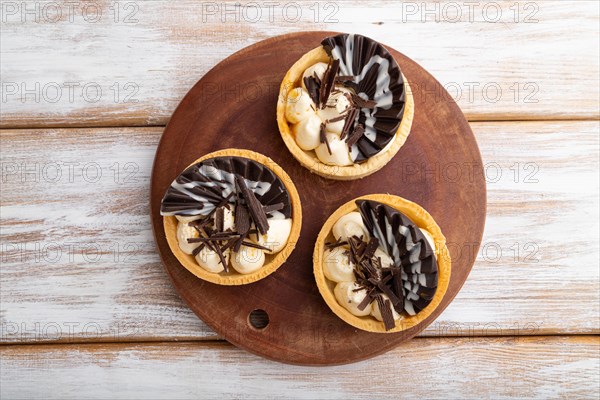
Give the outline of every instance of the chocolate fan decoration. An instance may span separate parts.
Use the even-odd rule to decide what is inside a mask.
[[[217,208],[226,203],[236,204],[238,193],[246,193],[250,190],[269,218],[277,217],[291,218],[292,208],[289,195],[282,181],[268,167],[248,158],[240,157],[218,157],[205,160],[188,167],[174,180],[162,199],[161,206],[161,216],[182,216],[209,215]],[[247,193],[244,202],[250,201],[256,206]]]
[[[360,111],[350,117],[347,132],[343,132],[343,137],[354,137],[354,143],[350,143],[352,160],[357,163],[363,162],[382,151],[393,139],[399,127],[404,113],[405,97],[405,91],[404,82],[399,65],[383,45],[369,38],[356,34],[342,34],[326,38],[321,43],[328,54],[334,60],[339,62],[338,77],[337,82],[355,91],[354,106]],[[357,138],[351,134],[357,127],[365,131]]]
[[[397,297],[404,300],[403,309],[410,315],[414,315],[426,307],[432,300],[436,291],[438,282],[438,266],[434,251],[428,241],[419,228],[406,216],[394,208],[378,202],[369,200],[358,200],[356,203],[366,226],[372,238],[376,238],[385,251],[393,259],[392,273],[393,277],[388,285]]]

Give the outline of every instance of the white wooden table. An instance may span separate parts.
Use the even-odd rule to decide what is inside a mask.
[[[200,397],[399,398],[598,398],[600,394],[599,154],[599,5],[598,1],[398,2],[327,1],[256,3],[241,6],[193,1],[1,1],[1,149],[0,394],[2,398],[195,398]],[[451,92],[472,124],[485,163],[488,188],[488,217],[481,250],[466,285],[445,312],[417,338],[388,353],[365,362],[338,367],[308,368],[272,363],[230,346],[193,315],[174,291],[155,251],[148,213],[149,178],[155,149],[165,123],[185,92],[216,63],[241,48],[274,35],[303,30],[333,30],[366,34],[399,50],[423,65]]]

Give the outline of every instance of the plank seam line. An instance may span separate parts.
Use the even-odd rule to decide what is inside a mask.
[[[44,130],[59,129],[63,130],[78,129],[107,129],[150,128],[164,128],[167,126],[162,124],[154,125],[143,125],[138,125],[56,125],[36,125],[24,127],[17,125],[10,125],[4,126],[0,125],[0,131],[11,130]],[[522,122],[546,122],[550,123],[587,122],[600,122],[600,115],[593,117],[577,117],[568,119],[563,117],[552,118],[526,119],[528,118],[506,119],[469,119],[468,123],[479,123]]]
[[[188,339],[182,340],[167,340],[163,339],[151,340],[127,341],[58,341],[54,342],[50,341],[42,342],[0,342],[0,349],[4,348],[22,346],[52,346],[63,345],[67,346],[71,345],[75,346],[88,345],[118,345],[157,344],[208,344],[223,343],[230,344],[227,340],[218,338],[213,339],[204,339],[192,340]],[[518,335],[484,335],[454,336],[419,336],[412,339],[413,340],[457,339],[470,339],[474,340],[481,339],[489,339],[512,338],[516,339],[523,338],[555,338],[559,337],[564,338],[592,338],[597,337],[600,341],[600,332],[596,333],[554,334]]]

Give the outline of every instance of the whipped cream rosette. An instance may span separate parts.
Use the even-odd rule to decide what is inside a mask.
[[[414,102],[407,83],[397,62],[383,45],[367,37],[353,34],[341,34],[323,39],[320,46],[307,53],[290,68],[282,82],[277,109],[277,118],[280,132],[289,150],[301,164],[315,173],[331,179],[346,180],[361,178],[381,169],[397,152],[404,143],[410,131],[414,110]]]
[[[325,223],[317,239],[314,252],[314,274],[320,292],[331,310],[346,322],[360,329],[373,332],[397,332],[413,327],[430,315],[440,303],[447,289],[451,271],[451,263],[443,234],[429,213],[416,204],[396,196],[382,195],[365,196],[347,203],[338,209]]]
[[[273,161],[264,155],[246,150],[228,149],[209,154],[197,160],[182,172],[172,183],[162,199],[161,208],[166,236],[171,250],[184,267],[198,277],[217,284],[234,285],[250,283],[265,277],[277,269],[287,258],[295,246],[301,228],[301,206],[297,191],[289,176]]]

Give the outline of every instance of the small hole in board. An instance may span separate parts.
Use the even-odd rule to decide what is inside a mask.
[[[269,317],[265,310],[259,309],[254,309],[248,316],[248,322],[250,326],[256,329],[261,330],[267,327],[269,323]]]

